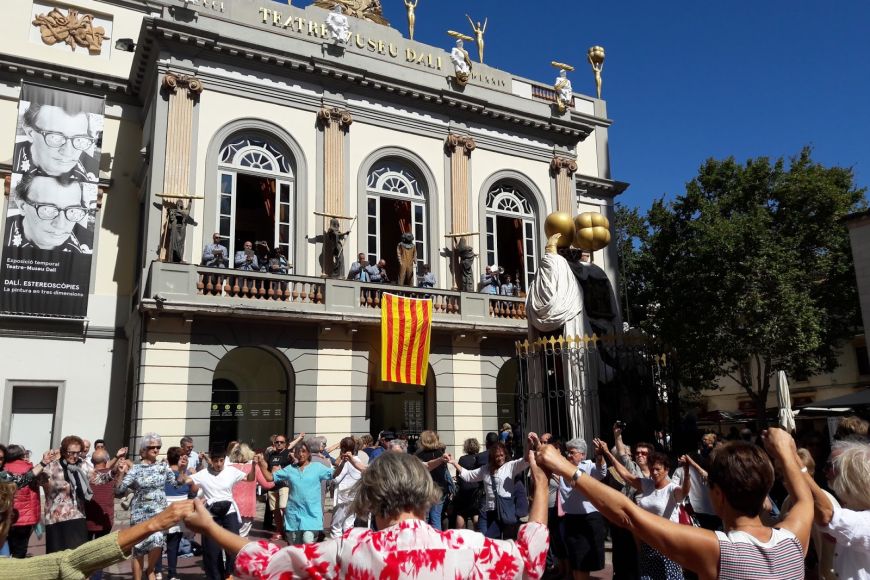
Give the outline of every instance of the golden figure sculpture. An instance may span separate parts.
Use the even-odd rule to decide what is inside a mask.
[[[593,70],[597,89],[597,96],[600,100],[602,89],[602,79],[601,75],[605,58],[605,51],[603,47],[599,46],[593,46],[588,49],[587,55],[587,59]]]
[[[484,58],[484,34],[485,34],[488,22],[488,17],[484,20],[482,27],[480,21],[477,21],[476,25],[469,15],[467,13],[466,15],[476,37],[476,42],[478,47],[479,57],[479,62],[483,64]]]
[[[407,13],[409,29],[409,36],[410,40],[414,40],[414,36],[415,20],[416,19],[415,12],[419,0],[404,0],[405,5],[407,9]]]

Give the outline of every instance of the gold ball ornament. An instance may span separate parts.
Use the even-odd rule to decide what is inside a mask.
[[[544,226],[547,239],[558,232],[561,236],[557,242],[557,248],[569,248],[576,236],[575,225],[570,215],[566,212],[553,212],[547,216]]]
[[[604,47],[600,46],[593,46],[588,49],[587,54],[587,59],[590,64],[597,65],[603,64],[605,57],[605,51]]]
[[[611,240],[611,234],[609,228],[609,222],[605,216],[596,212],[585,212],[578,215],[574,218],[574,222],[576,233],[574,240],[574,246],[581,249],[591,251],[597,251],[607,246]]]

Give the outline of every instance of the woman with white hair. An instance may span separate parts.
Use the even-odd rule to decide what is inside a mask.
[[[133,526],[155,516],[167,508],[168,504],[165,493],[165,485],[181,486],[184,482],[179,480],[187,466],[187,456],[182,456],[179,461],[179,473],[174,472],[167,463],[158,463],[157,459],[163,442],[157,433],[146,433],[140,442],[139,451],[141,461],[131,467],[125,462],[120,462],[119,470],[125,472],[122,480],[116,484],[115,492],[117,497],[123,497],[129,489],[133,491],[130,521]],[[165,536],[162,530],[153,533],[134,547],[132,566],[134,580],[141,580],[142,577],[151,578],[157,561],[165,544]],[[147,564],[143,561],[147,554]]]
[[[538,578],[543,574],[548,544],[547,517],[547,477],[531,457],[531,469],[535,484],[535,494],[528,522],[521,527],[516,541],[491,540],[469,530],[438,531],[425,523],[428,508],[440,498],[440,491],[420,459],[401,453],[384,453],[363,472],[352,508],[358,515],[373,514],[379,532],[355,527],[338,539],[331,539],[315,545],[278,547],[264,542],[249,542],[217,526],[198,501],[194,515],[186,520],[187,525],[211,537],[226,549],[238,552],[235,577],[242,579],[274,580],[293,577],[330,579],[345,578],[414,578],[418,580],[441,578]]]
[[[870,579],[870,445],[863,442],[844,440],[836,443],[831,455],[831,488],[844,507],[837,506],[815,483],[810,472],[804,467],[807,481],[813,494],[815,523],[822,527],[822,531],[836,541],[833,566],[839,579]]]

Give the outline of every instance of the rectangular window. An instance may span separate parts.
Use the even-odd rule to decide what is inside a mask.
[[[220,196],[219,211],[217,229],[220,235],[222,243],[227,247],[229,254],[230,267],[233,267],[234,247],[234,214],[233,210],[236,185],[235,174],[227,172],[219,172],[220,188]]]
[[[292,208],[293,198],[293,183],[284,181],[279,181],[277,198],[278,206],[278,219],[275,225],[276,229],[275,236],[275,247],[279,248],[288,262],[288,272],[292,274],[294,264],[293,247],[292,243],[293,237],[293,222],[292,218],[293,214]]]
[[[378,197],[370,196],[367,200],[367,222],[368,226],[367,231],[367,258],[371,264],[377,264],[379,257],[379,239],[378,234],[379,230]]]

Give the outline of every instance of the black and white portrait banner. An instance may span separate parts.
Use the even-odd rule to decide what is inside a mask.
[[[99,168],[104,117],[104,99],[35,85],[23,84],[21,94],[15,138],[11,182],[3,240],[0,298],[0,310],[4,313],[82,318],[86,316],[96,216]]]

